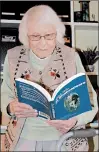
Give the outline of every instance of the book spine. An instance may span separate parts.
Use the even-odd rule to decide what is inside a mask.
[[[49,119],[51,117],[49,115],[41,111],[38,111],[38,117],[43,117],[41,118]]]
[[[51,119],[55,119],[55,109],[54,102],[52,100],[50,103],[50,114],[51,112],[50,117]]]

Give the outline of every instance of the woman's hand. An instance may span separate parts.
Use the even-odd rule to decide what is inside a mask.
[[[63,134],[67,132],[72,128],[73,128],[73,125],[74,127],[77,121],[75,118],[71,118],[73,119],[65,120],[47,120],[47,123],[52,126],[54,127],[62,133],[63,133]]]
[[[18,102],[18,99],[17,98],[9,104],[10,112],[14,114],[16,114],[14,115],[18,118],[29,117],[37,117],[38,113],[37,114],[37,110],[34,109],[29,105],[22,103]]]

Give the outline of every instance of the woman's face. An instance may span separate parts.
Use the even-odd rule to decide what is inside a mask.
[[[39,24],[41,23],[37,24],[32,23],[28,25],[28,34],[29,46],[32,50],[39,58],[43,58],[47,57],[51,54],[52,54],[53,51],[55,47],[56,43],[56,31],[54,26],[53,25],[45,24]]]

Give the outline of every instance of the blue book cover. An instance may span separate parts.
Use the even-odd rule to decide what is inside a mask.
[[[66,80],[61,84],[57,87],[52,96],[41,86],[38,84],[34,82],[29,81],[21,78],[19,78],[15,80],[16,82],[17,93],[19,102],[22,102],[28,104],[33,107],[33,108],[38,110],[38,116],[40,117],[54,119],[68,119],[72,117],[76,116],[80,114],[88,111],[92,109],[89,96],[86,79],[86,75],[83,73],[79,73]]]

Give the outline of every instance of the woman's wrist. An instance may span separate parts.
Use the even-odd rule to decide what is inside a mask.
[[[6,107],[7,113],[8,115],[13,116],[15,114],[11,113],[10,106],[10,104],[8,104],[7,109]]]

